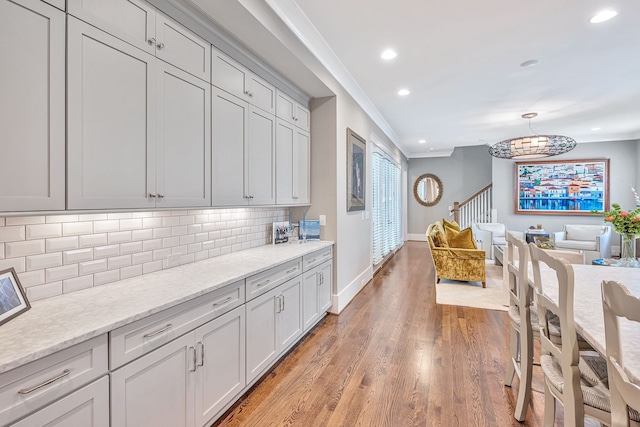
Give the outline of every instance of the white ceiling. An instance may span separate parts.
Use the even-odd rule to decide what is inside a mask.
[[[540,115],[531,121],[534,132],[567,135],[581,142],[640,139],[640,2],[635,0],[539,0],[535,1],[491,0],[428,1],[420,0],[265,0],[272,6],[297,4],[344,67],[382,116],[381,126],[390,125],[390,135],[409,157],[429,156],[461,146],[491,144],[508,138],[531,134],[526,120],[519,117],[524,113],[536,112]],[[280,10],[280,16],[312,51],[318,48],[311,35],[300,33],[304,26],[296,26],[296,16],[287,17]],[[589,23],[590,16],[605,8],[616,9],[620,14],[611,20],[597,25]],[[378,56],[387,47],[399,52],[396,60],[384,61]],[[251,31],[237,22],[235,27],[218,16],[217,20],[232,32]],[[519,64],[530,59],[540,60],[538,66],[523,68]],[[412,93],[404,98],[396,95],[399,88],[408,88]],[[426,139],[427,144],[419,144],[418,139]],[[223,3],[197,1],[193,3]]]

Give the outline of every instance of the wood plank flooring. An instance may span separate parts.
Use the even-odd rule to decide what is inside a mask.
[[[300,342],[290,353],[214,425],[219,426],[392,426],[520,426],[512,416],[517,395],[517,377],[513,389],[502,385],[508,353],[508,317],[505,312],[436,305],[433,267],[426,242],[407,242],[339,316],[329,315]],[[534,391],[525,426],[542,426],[543,395]],[[534,379],[534,387],[542,388],[540,373]],[[562,426],[560,407],[556,425]]]

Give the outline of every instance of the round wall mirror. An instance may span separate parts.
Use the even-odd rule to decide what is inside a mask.
[[[414,197],[419,203],[425,206],[433,206],[439,202],[442,196],[443,185],[440,179],[436,176],[432,174],[423,174],[415,181],[414,188]]]

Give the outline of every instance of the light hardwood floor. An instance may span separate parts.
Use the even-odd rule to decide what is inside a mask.
[[[521,426],[512,416],[517,395],[517,378],[512,389],[502,385],[508,353],[508,317],[505,312],[436,305],[433,267],[426,242],[407,242],[339,316],[329,315],[315,328],[254,387],[214,425],[219,426],[390,426]],[[525,426],[542,426],[543,395],[534,391]],[[534,387],[543,388],[540,373],[534,372]],[[558,426],[562,426],[560,409],[556,413]]]

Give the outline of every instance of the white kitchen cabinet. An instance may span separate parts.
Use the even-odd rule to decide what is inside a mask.
[[[310,131],[310,112],[308,108],[302,105],[280,91],[278,89],[276,96],[276,116],[306,131]]]
[[[37,426],[60,427],[109,427],[109,379],[107,375],[100,379],[68,395],[10,426],[13,427],[30,427]]]
[[[194,405],[195,379],[194,374],[197,367],[196,352],[193,333],[189,333],[118,369],[111,373],[111,427],[130,426],[184,427],[195,425],[195,410]]]
[[[222,90],[214,87],[213,91],[212,126],[212,163],[213,167],[212,180],[212,197],[214,206],[262,205],[275,203],[275,120],[274,116],[250,105],[245,101]]]
[[[45,2],[53,6],[54,6],[62,11],[65,11],[65,5],[66,7],[65,0],[42,0]]]
[[[214,47],[212,47],[212,62],[211,71],[212,77],[211,81],[213,85],[271,114],[275,114],[276,108],[276,91],[275,87],[256,75],[248,69]]]
[[[0,211],[63,210],[65,202],[64,156],[65,148],[65,13],[39,0],[0,1],[0,50],[2,54],[2,66],[0,70],[0,79],[3,83],[2,94],[0,98],[0,156],[5,160],[0,171]]]
[[[294,278],[246,303],[247,327],[246,370],[247,384],[256,378],[275,361],[278,356],[296,342],[302,333],[301,275]]]
[[[303,302],[303,324],[304,332],[308,330],[318,322],[318,321],[331,306],[331,290],[333,261],[326,261],[304,273],[302,282],[303,290],[302,300]]]
[[[92,26],[70,17],[68,21],[68,79],[67,208],[73,209],[147,208],[162,207],[210,206],[209,190],[210,174],[209,154],[210,128],[209,85],[171,66]]]
[[[68,0],[68,10],[70,14],[107,32],[112,35],[185,71],[210,83],[210,44],[181,25],[166,16],[149,4],[141,0]]]
[[[203,426],[209,421],[243,390],[246,384],[245,378],[245,307],[241,306],[208,323],[196,330],[196,349],[198,353],[198,367],[196,373],[196,390],[195,394],[196,426]]]
[[[156,140],[156,206],[184,207],[211,206],[211,85],[177,68],[159,61],[156,86],[156,121],[157,125]]]
[[[310,142],[309,133],[281,119],[276,119],[276,203],[285,205],[310,204]]]

